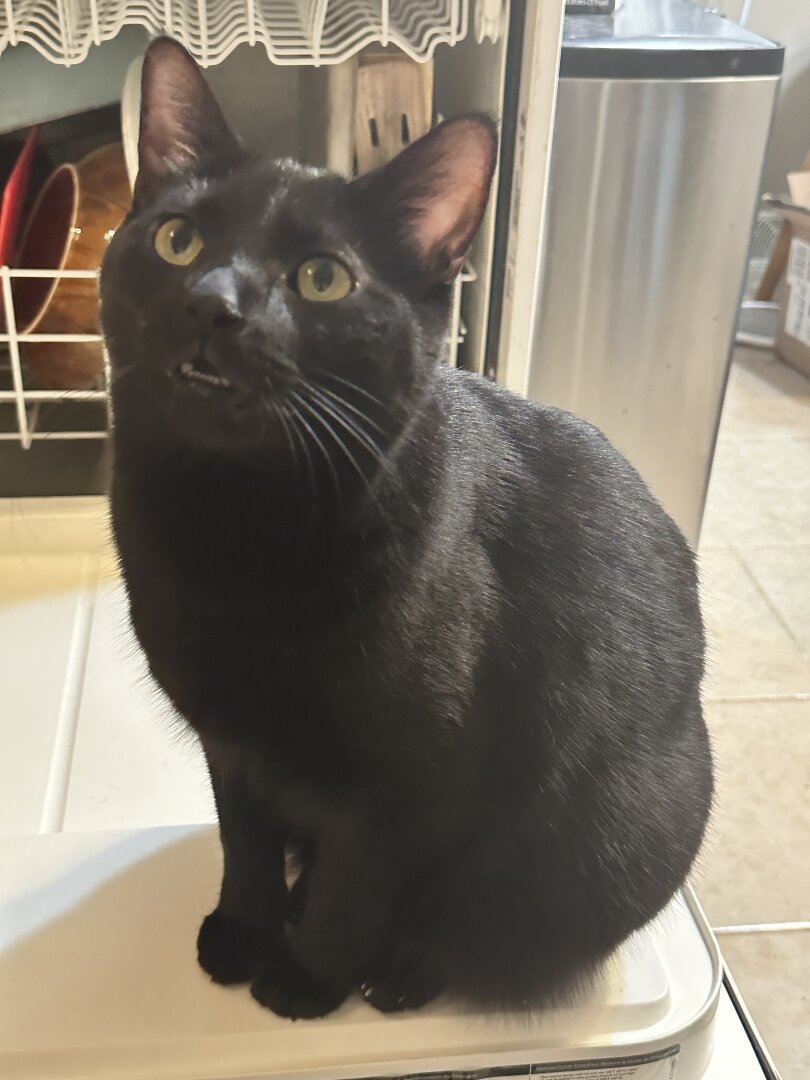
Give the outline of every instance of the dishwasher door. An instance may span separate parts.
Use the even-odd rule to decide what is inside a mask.
[[[617,16],[566,18],[551,160],[543,272],[530,359],[529,396],[570,410],[601,428],[629,458],[693,544],[697,542],[739,304],[762,165],[782,63],[782,49],[682,0],[628,0]]]

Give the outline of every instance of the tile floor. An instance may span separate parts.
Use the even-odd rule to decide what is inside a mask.
[[[726,402],[700,552],[706,617],[711,641],[711,668],[706,687],[707,714],[718,752],[719,792],[712,835],[697,875],[698,889],[733,972],[786,1080],[810,1077],[810,1048],[807,970],[810,965],[810,809],[810,382],[764,353],[745,350],[737,355]],[[11,751],[0,755],[0,835],[88,830],[213,821],[213,806],[200,754],[166,722],[166,709],[144,680],[141,662],[127,631],[122,592],[108,548],[104,502],[98,499],[0,500],[0,684],[3,688],[0,734]],[[8,704],[25,701],[25,720]]]
[[[810,743],[810,381],[761,350],[743,349],[737,351],[723,414],[700,547],[704,610],[711,646],[705,705],[718,760],[718,797],[711,837],[696,877],[698,890],[729,966],[785,1080],[810,1078]]]

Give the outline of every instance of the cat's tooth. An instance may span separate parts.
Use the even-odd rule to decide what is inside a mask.
[[[194,369],[193,365],[189,362],[185,362],[181,365],[180,369],[180,373],[186,376],[190,375],[194,373]]]

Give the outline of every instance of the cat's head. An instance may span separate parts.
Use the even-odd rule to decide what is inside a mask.
[[[335,435],[362,460],[364,440],[377,444],[395,434],[417,402],[441,353],[446,330],[450,285],[460,269],[487,202],[497,151],[496,129],[488,118],[472,114],[440,125],[385,166],[353,181],[287,161],[264,161],[242,150],[194,61],[177,42],[161,38],[152,44],[144,61],[138,173],[132,213],[112,241],[102,271],[102,315],[112,366],[114,413],[123,439],[138,431],[152,440],[179,440],[215,453],[256,455],[307,442],[312,453],[340,454]]]

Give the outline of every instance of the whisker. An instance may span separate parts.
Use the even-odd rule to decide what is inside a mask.
[[[352,413],[374,429],[381,435],[387,439],[389,433],[370,417],[360,409],[353,405],[344,397],[332,391],[320,384],[315,384],[320,392],[327,394],[330,399]]]
[[[330,472],[334,484],[340,516],[342,530],[344,517],[343,500],[339,477],[329,454],[320,438],[297,407],[294,411],[294,415],[319,448]],[[297,392],[293,391],[292,395],[299,403],[303,405],[311,412],[311,408]]]
[[[304,497],[308,504],[308,511],[307,535],[309,539],[313,533],[316,512],[317,486],[314,467],[308,443],[296,423],[296,417],[286,415],[283,403],[277,407],[280,417],[291,442],[291,452],[295,459],[295,453],[292,442],[294,442],[301,447],[306,468],[306,482],[305,486]],[[298,463],[296,458],[296,472],[298,472]]]
[[[348,432],[365,449],[374,457],[377,462],[383,463],[382,451],[376,442],[342,411],[337,404],[332,404],[323,398],[319,390],[315,387],[311,387],[312,394],[317,395],[317,399],[328,414]]]
[[[370,487],[368,478],[354,456],[334,429],[319,411],[314,407],[312,403],[303,398],[298,397],[302,404],[310,413],[328,432],[367,486]]]
[[[307,466],[309,485],[314,495],[316,488],[316,481],[313,462],[308,443],[302,434],[296,422],[297,414],[289,417],[290,426],[293,435],[303,450]]]
[[[363,481],[369,497],[374,502],[383,519],[389,521],[389,515],[385,507],[381,502],[373,484],[346,445],[332,426],[311,402],[302,401],[303,404],[307,405],[310,412],[328,432],[352,465]],[[382,470],[386,469],[387,463],[382,456],[379,448],[368,437],[364,436],[374,448],[372,452],[375,459],[380,465]],[[314,403],[326,407],[329,414],[356,437],[362,434],[349,427],[321,400]]]
[[[326,371],[322,373],[324,377],[330,378],[342,384],[351,390],[360,394],[382,409],[388,414],[390,411],[387,405],[374,395],[364,388],[349,380],[332,372]]]
[[[284,431],[293,466],[298,474],[298,463],[289,427],[282,408],[276,401],[270,399],[268,403],[276,417],[277,417]]]

